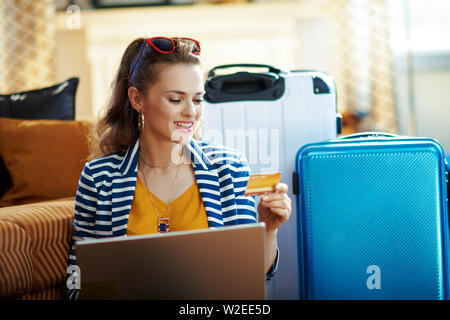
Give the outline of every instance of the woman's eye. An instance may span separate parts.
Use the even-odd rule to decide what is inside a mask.
[[[172,103],[177,104],[181,103],[184,100],[180,99],[171,98],[167,99]],[[204,99],[195,99],[192,101],[196,104],[200,104],[204,102]]]

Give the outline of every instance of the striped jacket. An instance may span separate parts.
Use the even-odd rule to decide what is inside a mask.
[[[126,151],[103,156],[86,163],[81,174],[75,200],[74,233],[72,246],[69,257],[70,265],[76,265],[76,256],[74,248],[76,241],[93,238],[114,237],[126,236],[127,230],[127,225],[136,185],[139,150],[139,138]],[[205,207],[209,227],[214,228],[224,226],[257,222],[257,216],[255,199],[244,195],[249,176],[249,168],[246,159],[235,150],[222,146],[217,146],[191,139],[190,143],[186,145],[193,166],[195,178]],[[275,264],[266,276],[266,284],[277,270],[278,254]],[[69,299],[76,299],[78,295],[78,290],[69,290]]]

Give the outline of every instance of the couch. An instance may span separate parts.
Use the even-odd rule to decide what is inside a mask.
[[[0,117],[0,155],[9,174],[11,182],[6,191],[0,195],[0,299],[68,299],[66,282],[69,252],[72,242],[75,196],[81,172],[89,154],[88,137],[93,124],[87,121],[50,120],[28,120],[4,118]]]
[[[72,240],[73,224],[74,197],[69,197],[55,200],[0,208],[0,297],[11,299],[67,299],[67,288],[65,284],[68,256]]]

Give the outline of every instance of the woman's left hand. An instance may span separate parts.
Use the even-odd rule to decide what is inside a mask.
[[[283,183],[278,183],[275,187],[274,191],[261,196],[260,200],[258,204],[258,210],[259,222],[264,222],[266,225],[266,232],[273,232],[277,230],[282,223],[286,222],[289,218],[291,214],[291,200],[287,194],[288,190],[287,184]]]

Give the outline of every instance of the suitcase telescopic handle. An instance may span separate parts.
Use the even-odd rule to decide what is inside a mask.
[[[274,76],[266,74],[256,74],[244,73],[240,72],[233,75],[221,77],[218,77],[211,79],[207,82],[209,89],[217,90],[223,92],[227,92],[235,94],[246,95],[250,93],[256,93],[262,90],[274,87],[276,85],[278,78]]]
[[[375,132],[362,132],[350,134],[345,136],[339,137],[339,139],[345,139],[362,138],[366,138],[375,137],[373,138],[380,137],[393,138],[398,137],[398,135],[384,132],[379,132],[373,131]]]
[[[280,74],[282,71],[279,69],[269,65],[263,64],[227,64],[225,65],[220,65],[215,67],[210,70],[208,74],[208,78],[214,77],[215,75],[215,71],[220,70],[218,69],[237,68],[266,68],[272,73]]]

